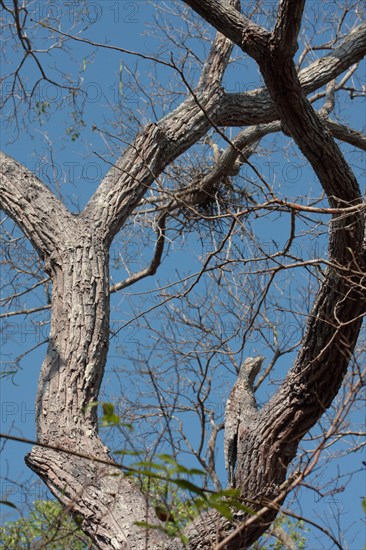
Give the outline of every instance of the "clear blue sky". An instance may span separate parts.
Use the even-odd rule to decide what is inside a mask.
[[[25,104],[18,106],[19,121],[11,120],[1,128],[1,149],[33,170],[57,192],[59,187],[68,206],[75,211],[83,207],[96,188],[113,158],[106,145],[106,139],[94,126],[119,134],[118,126],[111,129],[109,120],[116,120],[114,110],[120,105],[143,123],[155,118],[142,87],[149,84],[150,73],[167,89],[178,79],[177,72],[159,65],[154,75],[151,62],[120,52],[95,48],[73,41],[67,41],[68,53],[57,49],[39,56],[50,78],[65,83],[67,72],[76,81],[79,77],[84,95],[78,99],[77,109],[84,108],[81,115],[67,99],[67,92],[45,81],[36,89],[33,110],[27,111]],[[47,345],[36,346],[48,337],[48,329],[44,315],[9,317],[2,320],[2,362],[9,362],[32,346],[37,348],[22,361],[14,376],[1,381],[1,431],[31,438],[35,437],[34,406],[39,370]],[[61,16],[63,31],[76,35],[87,26],[82,36],[96,42],[113,45],[148,55],[157,49],[159,33],[156,39],[151,34],[157,10],[143,1],[104,0],[88,3],[88,11],[79,12],[74,2],[67,3],[59,1],[52,3],[55,17]],[[362,513],[360,499],[362,495],[361,453],[355,453],[333,463],[334,473],[328,470],[325,477],[328,481],[339,473],[359,472],[345,480],[348,485],[348,491],[322,499],[313,491],[302,491],[299,501],[294,503],[293,509],[303,511],[306,516],[317,522],[317,513],[328,519],[334,528],[336,522],[332,517],[335,501],[341,502],[344,512],[341,522],[350,550],[361,550],[363,542],[363,529],[360,519]],[[1,495],[18,505],[47,495],[44,485],[31,475],[22,460],[29,446],[19,443],[1,441]],[[264,156],[254,159],[264,176],[270,178],[275,170],[277,180],[281,180],[283,194],[295,198],[306,193],[310,198],[320,195],[316,180],[300,157],[293,158],[282,154],[289,141],[285,139],[277,141],[278,149],[268,159]],[[202,249],[194,235],[190,235],[185,246],[171,252],[157,278],[162,285],[181,274],[198,271]],[[131,324],[112,341],[107,374],[103,388],[104,399],[118,399],[118,386],[112,371],[126,358],[121,358],[121,352],[131,349],[139,336]],[[260,86],[262,82],[251,61],[246,59],[230,67],[224,82],[227,90],[239,91]],[[112,314],[116,327],[133,316],[132,308],[141,307],[130,303],[130,296],[135,288],[112,297]],[[258,230],[268,241],[285,242],[288,237],[288,218],[280,218],[276,223],[263,221]],[[21,70],[22,80],[30,91],[39,76],[34,62],[28,61]],[[322,13],[319,3],[309,2],[309,16],[325,19],[325,38],[332,13],[328,2]],[[44,293],[35,291],[31,297],[20,297],[15,303],[17,309],[45,304]],[[2,76],[14,69],[21,58],[21,51],[11,49],[3,60]],[[360,130],[360,103],[347,102],[349,123]],[[151,250],[131,241],[126,248],[134,269],[133,256],[139,254],[150,258]],[[117,259],[124,245],[117,243],[112,248],[112,276],[115,282],[125,277],[121,266],[114,270],[113,260]],[[34,18],[41,21],[49,14],[46,2],[36,2]],[[312,530],[308,537],[313,548],[326,548],[324,539],[318,540],[319,532]],[[253,342],[247,354],[266,353],[262,343]],[[150,280],[138,286],[136,291],[141,292],[157,287],[156,281]],[[172,45],[162,40],[162,58],[169,60]],[[187,45],[201,55],[202,47],[192,38]],[[355,170],[362,175],[362,157],[355,156]],[[220,476],[225,479],[222,456],[218,460]],[[9,91],[10,81],[3,83],[2,98]],[[294,292],[299,283],[295,275],[289,287]],[[326,240],[320,240],[315,244],[320,251],[326,247]],[[41,32],[38,36],[38,48],[45,47]],[[221,406],[226,394],[224,390],[219,397],[217,406]],[[0,510],[4,519],[11,516],[3,506]],[[268,137],[260,146],[264,149],[272,144]],[[266,389],[258,395],[262,403],[266,398]],[[153,305],[158,299],[147,296],[148,304]],[[4,112],[9,115],[12,106],[9,102]],[[135,71],[140,88],[131,76]],[[30,479],[33,486],[20,486]],[[31,258],[31,248],[23,252]],[[164,114],[159,106],[156,116]],[[116,140],[113,155],[118,149]],[[105,161],[97,155],[103,153]],[[354,421],[359,421],[359,412]]]

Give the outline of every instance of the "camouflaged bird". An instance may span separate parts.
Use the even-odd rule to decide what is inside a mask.
[[[246,359],[240,368],[238,377],[231,391],[226,405],[225,414],[225,433],[224,440],[225,466],[228,472],[228,483],[231,488],[235,486],[234,470],[237,458],[237,451],[239,428],[241,421],[245,420],[245,411],[248,410],[248,415],[256,410],[257,406],[253,393],[253,384],[262,364],[264,358],[260,356],[254,358],[250,357]]]

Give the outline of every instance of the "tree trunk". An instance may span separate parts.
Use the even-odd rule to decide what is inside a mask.
[[[78,222],[73,241],[62,243],[62,249],[52,257],[49,268],[53,281],[51,330],[48,351],[41,371],[37,401],[37,437],[40,442],[107,462],[110,466],[92,460],[42,447],[35,447],[25,461],[46,483],[51,490],[67,507],[69,511],[83,518],[82,529],[103,549],[118,548],[146,548],[147,533],[134,522],[157,522],[156,514],[149,507],[143,495],[132,481],[123,478],[120,471],[116,469],[97,433],[97,408],[89,405],[97,401],[107,353],[109,332],[108,253],[104,244],[88,235],[88,227]],[[164,535],[150,530],[148,537],[150,546],[158,548],[164,541]],[[118,495],[123,494],[122,503]]]
[[[171,541],[161,530],[141,528],[136,521],[163,527],[138,486],[131,479],[123,477],[109,456],[97,433],[96,403],[105,366],[109,334],[109,304],[108,247],[146,191],[167,165],[200,139],[215,124],[229,126],[266,123],[280,119],[285,131],[291,135],[314,169],[333,208],[360,205],[362,201],[357,182],[326,127],[308,102],[304,94],[328,82],[362,57],[366,50],[364,25],[347,38],[334,55],[310,66],[298,78],[292,60],[303,2],[293,2],[297,9],[290,13],[291,3],[283,2],[274,32],[270,33],[246,20],[227,2],[186,0],[222,33],[218,35],[200,80],[200,88],[176,110],[156,124],[149,123],[126,150],[103,181],[81,215],[73,216],[39,180],[14,160],[2,155],[0,194],[4,209],[19,225],[37,249],[53,282],[51,330],[47,354],[41,370],[37,400],[37,437],[46,447],[36,446],[27,458],[27,463],[70,511],[81,516],[83,530],[103,549],[184,548],[180,540]],[[190,549],[208,549],[231,533],[235,533],[224,548],[231,549],[246,547],[259,538],[273,520],[284,497],[281,487],[300,440],[331,404],[344,378],[359,332],[366,305],[364,289],[365,284],[364,215],[360,209],[349,214],[335,214],[331,226],[328,270],[309,318],[307,330],[299,355],[282,386],[267,405],[248,423],[243,416],[239,436],[236,482],[245,503],[256,510],[277,499],[276,506],[268,508],[260,517],[242,530],[213,510],[195,520],[186,530]],[[246,94],[228,94],[219,86],[232,48],[225,35],[258,61],[268,89]],[[247,516],[237,513],[238,520],[243,521]],[[52,447],[67,449],[69,454]],[[284,49],[284,41],[292,47]]]

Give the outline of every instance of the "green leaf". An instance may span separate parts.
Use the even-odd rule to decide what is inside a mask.
[[[156,456],[165,462],[168,463],[175,465],[177,465],[177,463],[173,456],[168,454],[160,453],[162,454],[159,454]]]
[[[141,521],[137,521],[133,523],[135,524],[134,525],[141,527],[147,528],[150,529],[159,529],[160,531],[161,527],[158,525],[152,524],[145,522]]]
[[[114,414],[114,408],[113,404],[109,403],[102,403],[102,407],[104,415],[110,415]]]
[[[221,515],[228,519],[232,519],[233,516],[232,511],[228,505],[222,501],[220,502],[212,503],[212,507],[218,511]]]
[[[120,423],[120,417],[114,412],[114,408],[113,404],[109,403],[102,403],[103,417],[102,415],[101,421],[103,426],[114,425],[116,425]]]
[[[205,474],[205,472],[201,470],[193,468],[194,469],[188,469],[187,472],[190,475],[197,475],[204,476]]]
[[[240,496],[240,491],[239,489],[229,488],[231,489],[227,489],[217,492],[219,493],[215,493],[219,496],[226,497],[239,498]]]
[[[79,528],[76,522],[69,516],[65,514],[61,505],[55,501],[35,501],[32,506],[30,513],[28,517],[24,517],[12,522],[7,522],[0,526],[0,538],[2,547],[15,549],[37,547],[47,548],[49,550],[67,550],[71,548],[74,550],[84,550],[92,547],[92,542]]]
[[[137,468],[143,467],[141,468],[146,468],[146,472],[150,472],[152,475],[151,469],[155,469],[161,471],[166,470],[165,466],[158,463],[156,463],[148,461],[138,461],[140,462],[133,463],[132,467]]]
[[[137,451],[124,450],[120,450],[119,451],[115,451],[112,453],[116,455],[129,456],[139,456],[141,453]],[[133,429],[132,426],[128,425],[129,424],[124,424],[124,427],[127,427],[131,429],[131,430]]]
[[[93,401],[89,403],[83,408],[83,410],[84,412],[89,409],[91,409],[97,407],[98,407],[99,403],[98,401]]]
[[[183,473],[189,475],[205,475],[205,474],[202,470],[194,469],[190,469],[185,467],[185,466],[178,464],[176,464],[176,466],[175,471],[178,473]]]
[[[183,489],[184,489],[188,490],[197,494],[204,494],[204,490],[196,485],[187,480],[183,479],[176,478],[171,480],[171,481],[179,487]]]
[[[205,495],[201,496],[203,497],[197,497],[197,498],[193,500],[193,503],[198,510],[202,509],[207,507],[207,499]]]

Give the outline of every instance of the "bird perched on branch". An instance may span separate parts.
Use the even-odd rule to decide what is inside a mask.
[[[234,487],[235,483],[234,474],[237,455],[238,438],[240,423],[245,421],[245,417],[256,411],[257,407],[253,392],[253,384],[265,357],[259,356],[254,358],[250,357],[246,359],[240,368],[238,377],[231,391],[226,405],[225,414],[225,433],[224,440],[225,466],[228,472],[228,482],[230,487]]]

